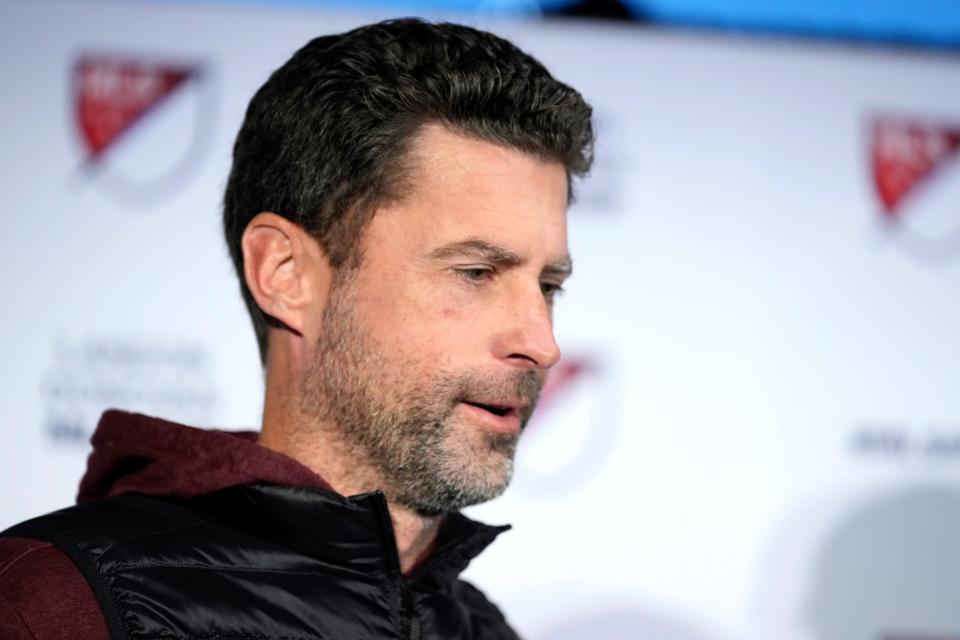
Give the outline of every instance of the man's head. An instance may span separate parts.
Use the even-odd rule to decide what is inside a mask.
[[[571,178],[589,168],[592,137],[589,108],[575,91],[553,79],[540,64],[501,38],[462,26],[405,20],[382,23],[312,41],[276,72],[252,100],[234,150],[234,163],[225,197],[224,228],[269,376],[272,368],[294,373],[298,408],[319,425],[337,430],[350,454],[377,474],[376,483],[395,501],[425,513],[447,511],[494,497],[508,483],[514,443],[534,404],[546,370],[560,357],[551,330],[552,297],[569,271],[565,216]]]

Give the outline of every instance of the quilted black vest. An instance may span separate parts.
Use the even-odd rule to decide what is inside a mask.
[[[258,640],[491,639],[517,639],[499,611],[477,589],[456,578],[472,558],[508,527],[488,527],[458,514],[447,517],[431,557],[408,578],[400,573],[391,521],[383,495],[377,492],[346,498],[319,490],[260,484],[234,486],[199,498],[178,501],[132,494],[92,501],[24,522],[0,534],[46,540],[65,552],[82,571],[102,607],[113,639],[136,640]]]

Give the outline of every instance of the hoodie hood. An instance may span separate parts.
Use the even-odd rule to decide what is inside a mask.
[[[257,444],[258,433],[204,430],[144,415],[115,410],[110,410],[104,413],[91,439],[93,450],[88,459],[87,469],[79,488],[78,503],[128,493],[185,498],[209,493],[232,486],[257,482],[305,487],[333,491],[320,476],[290,457]]]

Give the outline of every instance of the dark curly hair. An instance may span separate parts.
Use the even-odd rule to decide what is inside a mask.
[[[465,26],[401,18],[311,40],[271,76],[251,100],[234,147],[233,164],[225,191],[223,219],[226,241],[240,281],[243,298],[252,317],[262,362],[266,362],[268,317],[255,303],[244,278],[241,237],[250,220],[260,212],[272,211],[296,223],[318,240],[335,269],[359,263],[358,238],[376,207],[401,195],[405,153],[421,125],[437,121],[455,131],[563,163],[569,178],[586,174],[592,161],[591,108],[575,90],[553,78],[541,63],[500,37]]]

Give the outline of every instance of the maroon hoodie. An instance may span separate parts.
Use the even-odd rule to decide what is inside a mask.
[[[321,477],[292,458],[257,445],[257,433],[202,430],[142,415],[110,410],[104,414],[92,438],[93,450],[88,460],[88,468],[80,484],[78,503],[126,493],[134,493],[184,498],[201,495],[231,486],[257,482],[332,490]],[[25,538],[1,537],[0,542],[0,637],[4,640],[109,640],[108,630],[98,602],[80,571],[65,554],[49,543]]]

